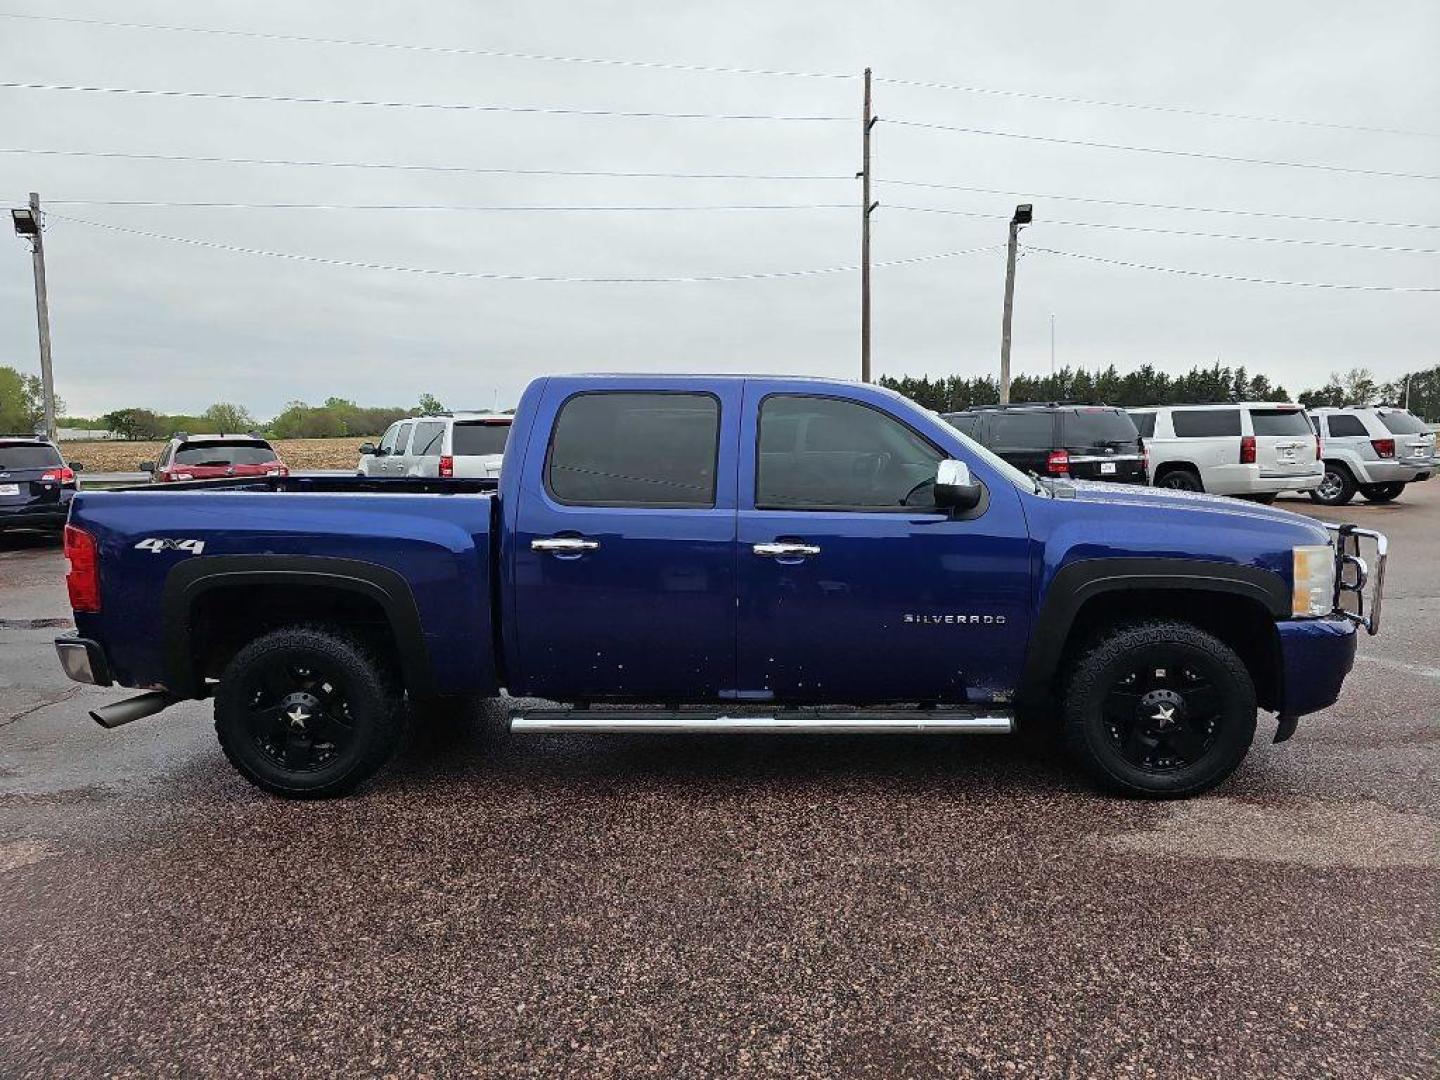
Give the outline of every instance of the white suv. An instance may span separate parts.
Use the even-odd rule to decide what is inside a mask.
[[[378,446],[367,442],[360,447],[359,475],[374,477],[400,477],[483,478],[499,476],[503,454],[513,417],[506,414],[476,412],[430,415],[402,419],[389,426]]]
[[[1313,501],[1326,505],[1345,505],[1358,493],[1371,503],[1389,502],[1399,496],[1407,483],[1428,480],[1437,467],[1436,437],[1420,419],[1403,409],[1384,406],[1315,409],[1310,420],[1323,441],[1324,481],[1309,494]]]
[[[1317,440],[1304,409],[1291,403],[1231,403],[1147,407],[1128,410],[1144,442],[1148,457],[1151,483],[1155,486],[1244,497],[1269,503],[1281,492],[1314,490],[1325,477]]]

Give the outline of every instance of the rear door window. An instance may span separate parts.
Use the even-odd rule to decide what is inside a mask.
[[[1336,438],[1353,437],[1367,437],[1369,433],[1360,419],[1352,414],[1330,414],[1327,418],[1327,423],[1329,435]]]
[[[443,421],[426,421],[417,423],[414,434],[412,455],[417,456],[438,456],[441,452],[441,446],[446,426]]]
[[[1384,427],[1392,433],[1402,435],[1425,434],[1429,431],[1426,425],[1413,415],[1403,410],[1388,410],[1377,413]]]
[[[1275,409],[1251,409],[1250,412],[1255,436],[1280,436],[1311,435],[1311,429],[1304,412],[1298,409],[1283,410]]]
[[[1242,434],[1240,413],[1239,409],[1174,409],[1171,414],[1175,437],[1238,437]]]
[[[1129,414],[1137,430],[1138,435],[1145,438],[1153,437],[1156,423],[1156,412],[1132,412]]]
[[[413,424],[408,422],[402,423],[397,433],[393,452],[397,455],[405,455],[410,441],[410,434]]]
[[[1112,447],[1116,448],[1127,447],[1133,449],[1138,440],[1138,432],[1135,424],[1128,414],[1118,409],[1078,409],[1060,414],[1061,426],[1061,447],[1086,449]]]
[[[997,411],[990,414],[990,446],[999,452],[1042,449],[1047,450],[1055,446],[1054,418],[1052,413],[1044,411]]]
[[[568,398],[557,416],[548,453],[545,475],[548,491],[558,501],[572,505],[669,508],[707,508],[715,506],[716,474],[719,444],[720,406],[718,399],[706,393],[643,392],[587,392]]]
[[[480,422],[472,423],[456,422],[453,428],[452,437],[452,454],[456,456],[479,456],[500,454],[504,452],[511,425],[507,423]]]

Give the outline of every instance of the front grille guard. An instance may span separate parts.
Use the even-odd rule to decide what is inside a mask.
[[[1350,524],[1324,523],[1326,529],[1334,534],[1335,562],[1334,613],[1349,619],[1365,629],[1372,636],[1379,633],[1388,542],[1385,534]],[[1373,540],[1375,565],[1372,573],[1369,562],[1361,554],[1362,539]],[[1367,605],[1366,590],[1368,585],[1373,585],[1372,595]],[[1345,606],[1347,597],[1353,597],[1354,611]]]

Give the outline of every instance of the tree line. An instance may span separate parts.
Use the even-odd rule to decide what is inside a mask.
[[[1050,375],[1016,375],[1011,383],[1011,401],[1071,401],[1110,404],[1125,407],[1236,401],[1292,401],[1288,390],[1261,373],[1253,375],[1243,366],[1233,368],[1217,364],[1173,376],[1148,363],[1123,374],[1114,364],[1097,371],[1066,367]],[[1405,401],[1407,377],[1410,411],[1429,420],[1440,419],[1440,365],[1388,382],[1379,382],[1368,368],[1357,367],[1343,373],[1331,373],[1325,385],[1300,392],[1297,400],[1308,407],[1386,402],[1399,405]],[[925,407],[943,413],[999,402],[999,383],[995,375],[880,378],[880,384],[901,393]]]

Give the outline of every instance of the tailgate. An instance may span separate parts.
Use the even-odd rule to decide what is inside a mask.
[[[1312,474],[1316,468],[1316,437],[1303,410],[1299,408],[1250,409],[1254,433],[1257,463],[1263,473],[1276,474]]]

